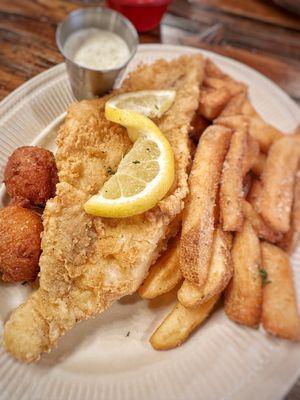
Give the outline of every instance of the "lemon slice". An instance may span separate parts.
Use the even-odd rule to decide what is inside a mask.
[[[176,91],[172,90],[144,90],[146,91],[131,92],[122,94],[114,97],[107,102],[107,107],[112,108],[125,109],[129,111],[133,111],[153,119],[154,118],[160,118],[170,107],[173,103],[176,95]]]
[[[105,114],[107,119],[120,124],[127,128],[130,138],[134,143],[132,148],[125,156],[120,163],[117,171],[103,186],[99,193],[87,201],[84,206],[85,212],[95,215],[104,217],[119,218],[132,216],[147,211],[156,205],[166,194],[172,185],[174,178],[174,157],[170,144],[155,123],[145,116],[130,110],[118,108],[112,104],[111,100],[106,105]],[[129,93],[134,97],[137,93]],[[126,107],[125,102],[121,106]]]

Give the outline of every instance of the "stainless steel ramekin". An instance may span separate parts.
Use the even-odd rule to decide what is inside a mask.
[[[99,7],[77,9],[70,13],[66,19],[58,25],[56,32],[56,39],[57,45],[60,51],[64,56],[71,85],[75,97],[79,100],[92,98],[102,95],[111,89],[118,75],[123,72],[128,63],[134,55],[136,51],[138,43],[138,34],[131,22],[120,14],[110,9]],[[130,54],[129,58],[124,64],[117,68],[100,70],[91,68],[87,68],[77,64],[64,52],[64,45],[69,35],[83,28],[97,28],[114,32],[120,36],[125,41],[129,48]]]

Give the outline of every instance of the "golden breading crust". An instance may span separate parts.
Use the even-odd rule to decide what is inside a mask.
[[[176,98],[174,104],[157,123],[170,142],[175,156],[176,178],[173,187],[168,196],[149,212],[131,218],[115,219],[92,217],[84,212],[82,206],[89,196],[97,192],[109,175],[108,168],[115,168],[131,145],[124,129],[106,120],[104,116],[104,105],[107,98],[83,102],[73,105],[59,134],[57,160],[60,182],[57,187],[57,196],[48,202],[44,215],[44,233],[42,241],[43,254],[40,260],[40,288],[12,314],[4,328],[4,346],[14,357],[26,363],[39,359],[42,352],[49,351],[54,347],[58,339],[78,322],[104,310],[114,301],[137,290],[151,265],[155,261],[170,235],[174,235],[178,229],[177,215],[181,212],[188,191],[187,174],[190,164],[190,151],[188,135],[193,117],[199,103],[199,88],[203,78],[204,62],[202,56],[184,56],[171,62],[159,60],[152,65],[140,67],[125,81],[121,90],[132,91],[143,89],[176,89]]]

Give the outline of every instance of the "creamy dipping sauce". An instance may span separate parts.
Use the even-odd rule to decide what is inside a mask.
[[[87,29],[83,29],[73,33],[67,39],[64,46],[64,50],[67,57],[71,59],[78,64],[84,67],[99,70],[117,68],[123,65],[127,61],[130,56],[130,51],[125,41],[119,36],[113,32],[108,31],[95,28],[89,28]]]

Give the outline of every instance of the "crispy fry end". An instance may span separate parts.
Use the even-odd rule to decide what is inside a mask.
[[[227,128],[215,125],[206,129],[199,142],[189,180],[190,191],[183,216],[182,234],[180,244],[180,268],[184,277],[189,280],[200,286],[204,284],[207,278],[212,252],[215,221],[215,208],[218,189],[223,163],[229,144],[231,136],[231,130]]]
[[[158,296],[168,292],[172,290],[182,279],[182,275],[179,266],[179,249],[180,235],[177,235],[170,243],[167,249],[154,265],[152,266],[148,275],[140,287],[138,291],[139,295],[143,298],[148,299],[152,299]]]
[[[230,319],[241,324],[256,328],[260,322],[262,302],[262,283],[260,274],[261,262],[261,253],[259,240],[254,230],[249,222],[245,220],[242,231],[236,234],[233,245],[232,252],[233,265],[234,271],[232,280],[226,290],[225,295],[225,312]]]
[[[299,160],[300,153],[299,142],[290,136],[277,141],[273,144],[269,152],[261,179],[262,183],[262,188],[259,199],[259,211],[264,219],[268,224],[272,228],[276,231],[284,233],[288,232],[290,228],[290,222],[293,197],[294,184]]]
[[[241,229],[243,221],[242,205],[243,189],[243,161],[246,155],[248,142],[248,128],[246,124],[241,126],[233,134],[230,146],[223,166],[220,193],[220,216],[224,231],[238,231]]]
[[[277,247],[266,242],[262,244],[262,253],[263,267],[266,275],[263,291],[262,323],[265,330],[273,335],[290,340],[299,340],[300,336],[300,322],[297,307],[296,295],[293,280],[293,275],[288,256],[284,251]]]
[[[224,232],[219,228],[215,231],[214,240],[213,253],[208,275],[207,283],[200,288],[189,281],[185,280],[178,292],[178,299],[181,304],[188,308],[193,308],[208,301],[213,296],[223,291],[227,285],[232,276],[233,271],[230,252],[232,241],[232,237],[230,233]]]
[[[150,342],[153,348],[157,350],[166,350],[171,349],[180,345],[185,341],[192,332],[194,330],[207,318],[213,309],[219,298],[219,295],[215,295],[207,302],[194,309],[187,309],[178,302],[175,307],[167,317],[163,321],[150,338]]]

